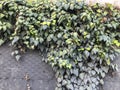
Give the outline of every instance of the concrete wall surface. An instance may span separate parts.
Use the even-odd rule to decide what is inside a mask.
[[[99,4],[105,5],[107,3],[114,5],[116,7],[120,8],[120,0],[86,0],[86,3],[90,4],[101,3]]]
[[[100,3],[101,5],[105,5],[107,3],[111,4],[120,9],[120,0],[85,0],[86,3],[90,5],[92,5],[96,3]],[[49,1],[56,2],[60,0],[58,0],[51,0]],[[79,1],[83,1],[81,0],[76,0]]]

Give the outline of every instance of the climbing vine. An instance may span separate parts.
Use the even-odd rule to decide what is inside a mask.
[[[100,85],[104,84],[103,80],[105,76],[109,70],[116,70],[118,66],[112,63],[117,55],[119,54],[120,50],[120,11],[115,8],[109,4],[103,7],[98,4],[91,6],[86,5],[83,1],[79,2],[75,0],[65,0],[54,4],[51,2],[48,3],[44,2],[35,3],[31,4],[23,0],[16,0],[12,1],[10,0],[8,1],[1,1],[0,4],[0,45],[5,44],[3,43],[9,42],[11,46],[14,50],[11,54],[19,61],[21,54],[25,52],[27,49],[38,50],[42,52],[47,52],[47,57],[43,61],[51,65],[56,74],[57,81],[56,90],[98,90]]]

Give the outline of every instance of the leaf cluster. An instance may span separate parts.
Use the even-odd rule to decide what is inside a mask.
[[[25,1],[21,0],[17,0],[13,1],[2,1],[0,4],[0,45],[8,41],[9,41],[11,45],[16,50],[12,54],[18,61],[21,56],[19,55],[27,49],[35,50],[36,49],[47,53],[47,59],[44,59],[44,61],[51,65],[56,73],[57,83],[56,90],[97,90],[100,88],[97,86],[104,83],[103,79],[109,70],[116,70],[116,66],[112,63],[116,56],[118,55],[120,46],[120,11],[116,9],[110,5],[103,7],[98,4],[91,6],[86,5],[84,2],[80,2],[73,0],[71,1],[69,0],[58,2],[55,4],[42,2],[31,4]]]

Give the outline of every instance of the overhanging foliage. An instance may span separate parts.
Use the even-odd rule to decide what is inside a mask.
[[[11,45],[16,50],[11,54],[18,60],[21,58],[20,53],[24,52],[27,49],[37,49],[41,51],[47,51],[47,57],[44,61],[48,63],[52,66],[56,73],[57,83],[56,90],[97,90],[99,89],[98,85],[104,84],[103,78],[104,78],[106,74],[110,70],[115,70],[117,65],[112,64],[112,62],[119,52],[120,42],[120,12],[109,4],[105,7],[102,7],[97,4],[93,6],[89,6],[82,2],[71,1],[61,2],[57,2],[56,4],[39,2],[39,3],[30,4],[20,0],[15,1],[6,1],[0,2],[0,46],[4,43],[9,41]]]

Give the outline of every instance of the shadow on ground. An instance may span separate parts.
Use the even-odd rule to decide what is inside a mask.
[[[30,51],[25,54],[22,58],[22,61],[18,62],[10,55],[11,53],[11,48],[6,45],[0,47],[0,90],[55,90],[55,86],[56,81],[55,79],[54,72],[53,72],[51,67],[42,61],[42,55],[41,57],[37,51]]]

